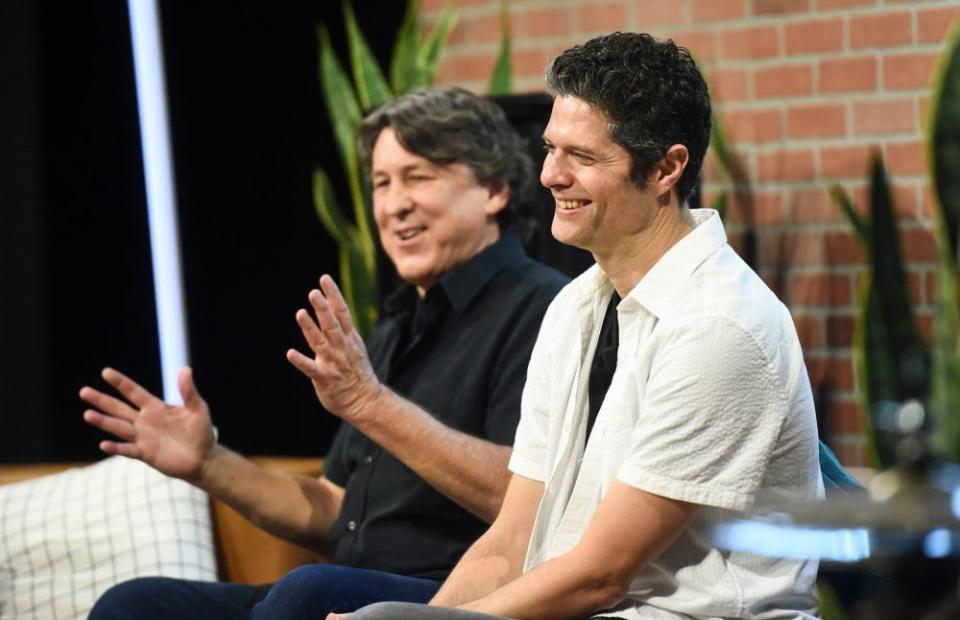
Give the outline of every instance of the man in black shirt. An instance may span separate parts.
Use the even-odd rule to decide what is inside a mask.
[[[428,601],[463,552],[497,514],[509,477],[506,466],[517,421],[526,367],[544,310],[566,280],[560,274],[525,258],[519,238],[530,221],[523,213],[533,181],[532,164],[499,108],[458,88],[411,93],[383,106],[363,122],[359,146],[373,185],[373,215],[385,251],[407,284],[390,298],[385,319],[366,347],[353,328],[344,300],[328,275],[308,297],[313,313],[300,310],[296,318],[310,347],[310,357],[291,349],[287,359],[310,379],[323,406],[345,421],[327,458],[325,475],[316,480],[264,470],[216,442],[208,409],[186,368],[179,377],[184,406],[167,405],[115,370],[106,369],[102,375],[130,404],[85,386],[80,395],[93,406],[84,419],[120,439],[101,443],[104,452],[141,459],[164,473],[187,480],[228,503],[266,530],[301,544],[332,549],[334,564],[305,566],[291,572],[268,591],[234,584],[205,584],[158,578],[138,579],[113,588],[99,600],[90,618],[147,617],[248,617],[323,617],[330,611],[349,611],[376,600]]]

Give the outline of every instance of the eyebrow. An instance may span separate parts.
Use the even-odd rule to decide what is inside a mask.
[[[587,156],[596,159],[603,159],[603,154],[586,147],[574,144],[563,148],[575,155]],[[558,146],[553,143],[543,134],[542,139],[545,145],[554,147]]]

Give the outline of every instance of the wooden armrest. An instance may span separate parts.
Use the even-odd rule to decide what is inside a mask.
[[[211,500],[211,506],[220,580],[238,583],[257,584],[274,582],[286,573],[300,565],[328,561],[322,555],[277,538],[254,525],[229,506],[218,500]],[[261,456],[250,459],[264,467],[318,478],[323,472],[323,459],[302,457],[269,457]]]

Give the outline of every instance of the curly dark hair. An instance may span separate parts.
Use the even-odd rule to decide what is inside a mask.
[[[469,167],[480,184],[497,191],[506,186],[509,190],[509,204],[496,215],[500,233],[517,233],[526,241],[535,227],[533,212],[535,180],[534,166],[523,141],[507,120],[504,111],[497,104],[457,87],[431,89],[419,89],[384,104],[369,114],[360,125],[358,143],[361,160],[368,175],[371,168],[372,150],[383,128],[391,127],[401,145],[409,151],[439,165],[461,163]]]
[[[683,144],[689,151],[689,162],[676,186],[681,204],[694,189],[709,141],[711,122],[711,105],[707,86],[689,51],[670,40],[661,41],[648,34],[614,32],[590,40],[567,50],[554,59],[546,73],[547,86],[553,96],[572,96],[582,100],[603,113],[609,120],[608,132],[612,140],[625,148],[632,157],[631,178],[641,189],[652,166],[662,159],[672,144]]]

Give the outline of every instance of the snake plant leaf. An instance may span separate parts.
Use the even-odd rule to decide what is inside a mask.
[[[336,142],[345,168],[349,169],[351,163],[356,157],[356,133],[361,121],[361,111],[351,84],[333,49],[328,32],[324,26],[319,26],[318,31],[320,80],[323,97],[332,125]]]
[[[369,110],[393,98],[393,94],[390,89],[376,60],[358,26],[355,15],[349,3],[343,2],[344,16],[352,73],[361,110]]]
[[[333,187],[328,176],[322,168],[315,168],[313,175],[313,196],[315,210],[324,227],[333,239],[341,246],[351,241],[352,231],[353,226],[348,222],[339,206]]]
[[[960,298],[958,294],[957,270],[946,243],[941,243],[936,283],[936,314],[934,338],[931,354],[930,408],[934,423],[932,436],[933,448],[937,454],[952,461],[960,461],[960,392]]]
[[[446,46],[457,20],[455,12],[449,7],[445,7],[432,30],[427,36],[419,50],[417,57],[417,63],[420,73],[416,86],[432,86],[439,68],[439,63]]]
[[[830,186],[830,194],[834,202],[841,210],[847,218],[861,243],[869,255],[870,232],[869,227],[869,223],[863,219],[855,209],[852,201],[849,195],[844,188],[837,184]]]
[[[875,466],[882,467],[893,465],[895,459],[890,446],[877,441],[870,430],[873,426],[870,414],[875,403],[885,400],[900,401],[921,396],[926,393],[928,355],[915,324],[900,245],[893,199],[885,167],[879,155],[873,155],[870,174],[870,222],[865,244],[870,264],[869,271],[862,284],[855,342],[854,362],[859,381],[862,401],[863,424]]]
[[[359,248],[358,240],[354,239],[353,242],[339,245],[340,281],[345,300],[351,311],[354,324],[359,334],[363,337],[369,336],[376,324],[377,316],[374,275],[367,268]]]
[[[501,32],[500,48],[487,89],[487,95],[500,95],[512,93],[513,88],[512,53],[511,36],[509,22],[509,15],[506,0],[501,0],[500,12]]]
[[[931,107],[931,117],[928,126],[928,158],[936,199],[939,205],[938,220],[939,234],[943,234],[948,241],[952,256],[956,264],[960,263],[958,255],[958,236],[960,232],[960,157],[960,16],[956,17],[948,37],[946,48],[940,57],[935,74],[934,91]]]
[[[420,43],[420,31],[419,26],[420,20],[418,0],[408,0],[407,9],[398,33],[391,60],[390,71],[390,82],[393,92],[398,95],[408,92],[414,88],[419,81],[419,75],[420,71],[417,65],[417,59]]]

